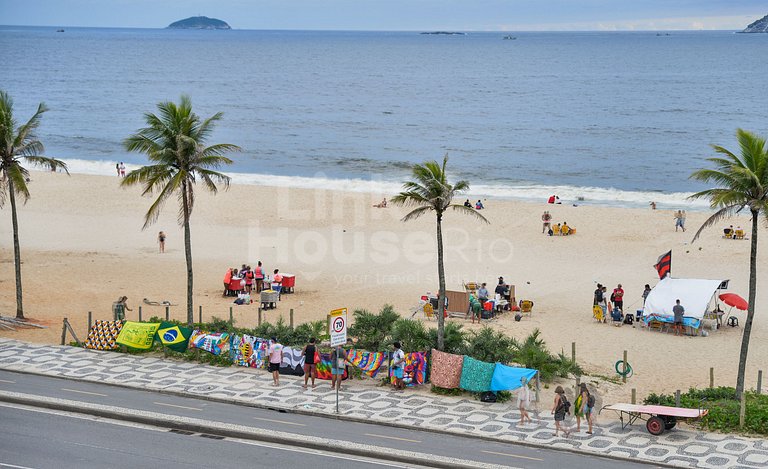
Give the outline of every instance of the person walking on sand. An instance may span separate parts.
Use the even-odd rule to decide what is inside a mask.
[[[158,235],[159,253],[164,253],[166,236],[164,232],[160,231]]]
[[[551,226],[551,221],[552,217],[549,211],[544,211],[541,218],[543,226],[542,228],[542,232],[543,234],[548,232]]]
[[[644,288],[644,290],[642,294],[643,302],[643,304],[644,306],[647,299],[647,298],[651,291],[651,288],[649,284],[646,284]]]
[[[683,232],[687,231],[686,230],[685,227],[686,215],[686,211],[684,210],[682,210],[680,214],[680,227],[681,227]]]
[[[531,399],[531,394],[530,390],[528,386],[527,380],[524,376],[521,380],[522,385],[520,389],[517,394],[517,407],[520,413],[520,420],[519,425],[521,426],[525,424],[527,419],[528,424],[533,422],[528,413],[527,410],[530,405]]]
[[[570,404],[565,395],[564,389],[558,385],[555,390],[555,395],[553,407],[550,413],[554,415],[555,425],[555,431],[554,435],[556,438],[561,430],[567,438],[570,434],[570,430],[564,424],[566,414],[570,414]]]
[[[392,357],[392,375],[394,379],[394,389],[401,392],[404,388],[403,378],[405,359],[405,355],[401,348],[400,342],[393,342],[394,351]]]
[[[576,431],[579,432],[582,417],[588,425],[588,434],[592,434],[592,410],[594,406],[594,398],[589,391],[585,383],[580,383],[579,394],[575,404],[575,413],[577,425]]]
[[[679,210],[677,210],[674,215],[675,221],[675,231],[677,232],[679,227],[680,228],[681,228],[683,232],[685,232],[684,223],[684,218],[683,211]]]
[[[346,350],[340,347],[335,347],[331,353],[331,389],[337,388],[341,391],[341,386],[342,378],[346,368],[347,353]]]
[[[283,359],[283,345],[279,343],[275,337],[272,337],[268,351],[269,357],[269,365],[268,370],[272,373],[273,381],[273,386],[279,386],[279,369]]]
[[[314,337],[309,339],[308,344],[302,349],[302,355],[304,358],[304,381],[303,388],[307,389],[309,379],[311,378],[312,389],[316,387],[315,381],[317,374],[316,367],[317,357],[316,340]]]
[[[684,335],[683,319],[685,310],[681,304],[679,299],[677,298],[675,306],[673,306],[674,323],[673,328],[675,331],[675,336]]]
[[[120,162],[116,163],[116,171],[118,178],[120,175],[120,163],[118,163]]]
[[[126,175],[126,168],[123,162],[121,162],[119,163],[119,167],[120,177],[124,178]]]

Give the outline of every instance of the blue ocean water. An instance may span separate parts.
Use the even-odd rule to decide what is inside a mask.
[[[115,161],[142,164],[143,155],[125,154],[120,141],[143,125],[142,113],[154,110],[155,103],[189,94],[198,113],[205,116],[221,111],[225,114],[211,141],[235,143],[245,148],[231,168],[241,181],[311,186],[319,183],[348,187],[396,190],[412,163],[441,158],[447,152],[455,175],[470,180],[476,193],[506,197],[540,198],[552,193],[599,203],[647,204],[650,199],[671,203],[702,186],[687,177],[712,155],[711,142],[734,148],[737,126],[766,134],[768,35],[723,32],[640,32],[516,33],[517,40],[503,40],[504,33],[471,33],[464,36],[442,36],[403,32],[207,31],[67,28],[62,34],[51,28],[0,26],[0,62],[4,64],[0,87],[12,93],[19,119],[29,117],[40,100],[50,107],[39,133],[50,155],[71,160],[74,169],[86,172],[111,172]]]

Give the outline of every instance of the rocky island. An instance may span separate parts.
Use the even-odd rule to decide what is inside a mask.
[[[216,30],[230,30],[231,28],[227,23],[221,20],[204,16],[197,16],[188,18],[171,23],[166,29],[193,29]]]
[[[744,33],[768,33],[768,14],[762,18],[750,24],[741,32]]]

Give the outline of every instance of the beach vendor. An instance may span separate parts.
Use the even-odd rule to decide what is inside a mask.
[[[403,379],[405,360],[405,355],[401,348],[400,342],[394,342],[393,345],[394,351],[392,357],[392,369],[393,383],[395,390],[402,390],[405,388]]]
[[[125,320],[125,311],[132,311],[127,305],[127,296],[121,296],[117,301],[113,303],[112,307],[113,311],[114,319],[122,321]]]

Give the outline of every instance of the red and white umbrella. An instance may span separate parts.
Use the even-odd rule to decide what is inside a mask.
[[[748,302],[737,294],[733,293],[725,293],[720,295],[719,294],[719,299],[729,306],[734,307],[740,310],[746,311],[748,308]]]

